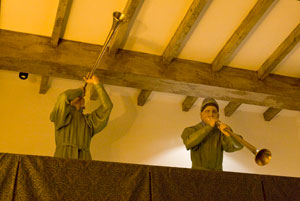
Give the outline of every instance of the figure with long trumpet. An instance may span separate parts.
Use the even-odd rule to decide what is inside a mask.
[[[227,130],[232,130],[229,126],[223,123],[219,123],[217,127],[217,122],[219,122],[219,107],[217,102],[212,98],[205,98],[202,103],[200,115],[202,120],[203,121],[194,126],[185,128],[181,136],[185,145],[187,150],[190,150],[191,154],[192,166],[193,169],[214,170],[223,170],[222,164],[223,162],[223,151],[230,152],[238,151],[244,146],[235,139],[231,137]]]
[[[67,90],[61,94],[59,96],[51,114],[49,119],[55,124],[55,136],[56,148],[54,156],[57,157],[90,160],[92,159],[90,151],[90,144],[92,137],[106,127],[113,105],[108,95],[99,79],[94,74],[112,38],[121,24],[127,20],[124,14],[119,12],[113,12],[113,24],[101,50],[92,69],[84,79],[86,84],[81,88]],[[85,103],[85,93],[87,84],[93,84],[98,94],[99,106],[96,110],[89,114],[83,114],[83,111]]]
[[[269,163],[272,157],[271,152],[267,149],[263,149],[259,150],[255,147],[246,141],[239,135],[235,134],[229,126],[223,123],[219,119],[219,107],[217,102],[212,98],[205,98],[202,103],[200,117],[201,115],[202,122],[196,125],[191,127],[185,128],[181,136],[185,145],[187,149],[191,151],[192,169],[217,170],[222,170],[223,155],[223,151],[232,152],[240,150],[244,146],[250,150],[255,156],[255,160],[256,164],[261,166],[265,165]]]
[[[92,159],[90,151],[90,143],[93,136],[105,128],[108,122],[113,105],[107,93],[97,77],[94,75],[90,78],[84,78],[87,84],[93,84],[96,91],[97,91],[99,104],[98,108],[89,114],[83,114],[83,110],[85,105],[84,92],[84,88],[70,89],[60,94],[50,116],[50,120],[55,124],[55,139],[56,147],[54,156],[56,157],[77,159],[90,160]]]

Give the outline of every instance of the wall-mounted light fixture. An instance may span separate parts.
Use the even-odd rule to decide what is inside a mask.
[[[26,80],[28,77],[28,73],[22,72],[19,73],[19,78],[23,80]]]

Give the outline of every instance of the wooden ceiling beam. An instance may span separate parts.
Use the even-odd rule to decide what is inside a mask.
[[[284,109],[296,110],[300,111],[300,79],[272,74],[266,79],[262,81],[258,79],[256,71],[247,70],[228,67],[224,67],[221,73],[212,73],[210,64],[194,61],[179,59],[174,60],[167,68],[161,62],[160,56],[126,50],[121,50],[114,58],[104,54],[102,65],[95,72],[104,84],[108,84],[128,87],[139,88],[147,90],[179,94],[188,96],[203,97],[209,96],[219,100],[240,102],[242,103]],[[48,45],[49,38],[46,37],[14,32],[5,30],[0,30],[0,69],[16,71],[61,78],[81,80],[90,70],[94,64],[99,52],[99,45],[95,45],[72,41],[62,40],[57,48],[54,49]]]
[[[258,0],[254,7],[252,9],[247,16],[240,25],[223,47],[216,57],[212,63],[212,70],[215,71],[220,71],[224,65],[228,65],[230,61],[232,56],[235,52],[239,46],[244,40],[250,32],[252,30],[275,0]]]
[[[141,90],[137,99],[137,105],[141,106],[145,106],[144,105],[148,99],[152,92],[151,90]]]
[[[276,108],[268,108],[263,114],[265,121],[271,121],[281,110],[282,109]]]
[[[183,102],[182,105],[182,110],[187,112],[188,111],[189,111],[196,101],[197,101],[198,97],[188,96],[187,96]]]
[[[41,80],[39,93],[42,94],[46,94],[46,93],[50,87],[50,81],[49,83],[50,77],[48,76],[42,76],[42,79]]]
[[[258,78],[262,80],[266,78],[282,60],[288,55],[295,46],[299,43],[300,39],[300,24],[298,24],[298,25],[289,35],[280,45],[272,54],[263,64],[259,69],[257,72],[258,74]]]
[[[73,0],[60,0],[59,3],[57,11],[56,16],[54,27],[52,32],[51,43],[52,46],[55,47],[58,45],[59,39],[63,36],[65,28],[69,14],[70,10]]]
[[[118,49],[122,47],[125,43],[130,30],[130,26],[133,22],[135,19],[135,17],[144,1],[145,0],[128,0],[126,5],[123,11],[123,15],[124,13],[126,17],[126,20],[124,24],[120,25],[120,26],[112,38],[109,47],[109,55],[114,55],[116,54]]]
[[[65,28],[69,14],[72,3],[73,0],[60,0],[59,2],[54,25],[51,38],[50,39],[50,45],[53,47],[57,47],[60,37],[62,37],[64,33]],[[46,94],[50,86],[48,82],[50,77],[48,76],[42,76],[42,78],[40,86],[40,94]]]
[[[181,22],[175,33],[163,53],[162,58],[164,64],[168,64],[176,57],[177,57],[183,44],[196,21],[197,21],[198,17],[208,1],[204,0],[194,0],[186,14],[184,18]]]
[[[204,0],[194,0],[186,14],[184,18],[181,22],[175,33],[171,39],[162,56],[162,62],[167,65],[171,63],[172,60],[176,57],[177,57],[180,52],[180,50],[183,46],[184,43],[187,39],[188,34],[190,33],[200,14],[203,10],[206,5],[207,5],[208,1]],[[191,96],[187,96],[182,104],[182,110],[185,111],[189,111],[198,98],[196,97]]]
[[[240,102],[229,102],[224,109],[225,116],[230,117],[238,108],[242,103]]]

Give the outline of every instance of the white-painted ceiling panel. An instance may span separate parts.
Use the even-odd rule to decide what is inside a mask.
[[[300,2],[289,0],[283,0],[275,2],[275,3],[264,17],[264,18],[247,39],[239,49],[232,61],[229,64],[230,66],[240,68],[252,70],[258,70],[259,68],[264,62],[276,49],[294,29],[300,22]],[[290,58],[285,58],[288,60]],[[300,72],[298,70],[298,75]]]
[[[89,43],[98,44],[102,45],[104,42],[109,32],[112,25],[113,20],[112,13],[116,11],[122,12],[126,4],[127,0],[115,0],[111,1],[105,0],[73,0],[72,6],[70,12],[64,36],[64,39]]]
[[[0,24],[0,28],[20,32],[30,33],[33,34],[47,36],[51,36],[55,20],[59,0],[1,0]]]
[[[217,0],[211,2],[211,3],[203,15],[192,34],[190,38],[186,43],[184,48],[179,56],[181,58],[211,63],[218,53],[222,48],[255,4],[256,0]]]

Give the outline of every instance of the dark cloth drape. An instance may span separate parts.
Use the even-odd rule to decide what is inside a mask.
[[[149,194],[149,167],[140,165],[93,161],[87,161],[72,159],[65,159],[49,157],[5,154],[0,154],[1,167],[0,174],[0,185],[1,183],[0,195],[1,201],[12,200],[32,201],[35,200],[47,201],[58,200],[96,200],[121,200],[127,201],[136,200],[147,201],[150,199]]]
[[[269,176],[263,175],[262,178],[263,186],[265,193],[265,200],[274,200],[295,201],[299,201],[300,199],[300,178],[285,177],[275,176]]]
[[[24,201],[32,201],[39,200],[43,201],[62,200],[66,201],[71,200],[99,200],[104,201],[108,200],[125,201],[177,201],[221,201],[232,201],[236,200],[243,201],[300,201],[300,178],[250,174],[216,171],[199,170],[183,168],[165,167],[109,162],[56,158],[50,157],[10,154],[0,153],[0,200],[3,201],[19,200]]]
[[[259,175],[242,174],[229,172],[199,170],[175,168],[163,167],[154,167],[150,169],[151,173],[152,191],[153,200],[157,201],[172,200],[191,201],[195,200],[212,201],[232,201],[236,200],[241,201],[245,201],[264,200],[262,188]]]
[[[3,201],[9,200],[13,200],[15,185],[17,177],[19,163],[18,162],[20,157],[17,155],[0,154],[0,200]]]

